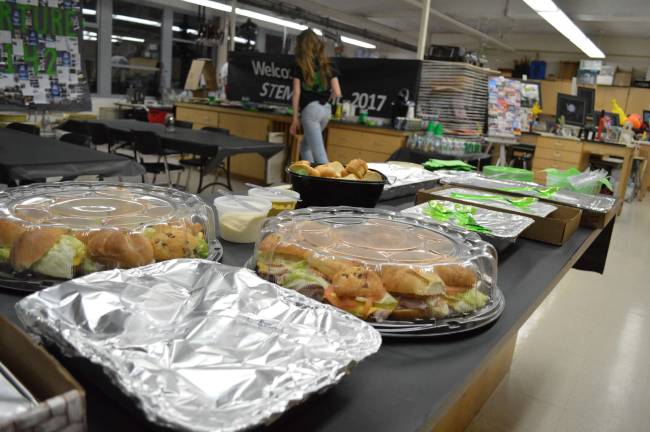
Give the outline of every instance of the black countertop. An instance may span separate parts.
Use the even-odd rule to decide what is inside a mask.
[[[379,352],[361,363],[335,387],[291,409],[269,426],[262,428],[274,431],[300,430],[305,431],[403,431],[430,430],[447,408],[447,404],[459,396],[486,359],[514,334],[564,274],[576,261],[600,231],[581,227],[562,248],[523,239],[500,256],[498,283],[506,298],[506,307],[502,316],[489,328],[466,336],[433,340],[401,341],[385,340]],[[87,389],[90,431],[119,430],[123,432],[143,429],[128,411],[113,402],[87,380],[80,380]],[[224,264],[242,265],[252,253],[253,245],[238,245],[224,242]],[[13,305],[21,296],[0,292],[0,313],[15,319]],[[413,197],[383,203],[380,207],[398,210],[412,205]]]

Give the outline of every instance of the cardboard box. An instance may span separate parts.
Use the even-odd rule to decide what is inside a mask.
[[[614,76],[613,83],[614,86],[621,86],[628,87],[631,85],[632,79],[632,72],[624,71],[617,71]]]
[[[42,348],[34,344],[28,336],[5,318],[0,316],[0,360],[40,403],[10,418],[0,418],[0,431],[22,432],[33,431],[62,432],[81,432],[87,430],[85,392],[73,377],[50,355]]]
[[[605,213],[598,212],[588,211],[583,210],[583,213],[581,221],[581,226],[589,228],[602,229],[606,227],[609,223],[619,212],[622,206],[623,202],[622,198],[617,198],[615,204],[609,212]]]
[[[597,229],[601,229],[605,227],[619,211],[623,201],[618,197],[614,206],[606,213],[591,211],[589,210],[577,209],[582,211],[582,216],[580,222],[580,226]],[[460,187],[495,192],[506,195],[521,196],[530,196],[514,192],[505,192],[493,189],[461,184],[456,184],[455,187]],[[541,185],[546,184],[546,173],[541,170],[534,172],[534,181]],[[575,208],[570,206],[561,204],[556,201],[549,199],[540,198],[540,200],[558,207],[560,206],[564,207]],[[532,217],[531,215],[525,214],[527,216]]]
[[[193,91],[193,96],[196,98],[203,98],[207,97],[209,91],[213,91],[217,89],[217,81],[216,72],[213,64],[210,59],[196,59],[192,61],[190,70],[186,79],[184,89]]]
[[[522,233],[520,237],[560,246],[566,242],[576,231],[580,225],[582,214],[582,210],[553,203],[558,209],[546,217],[540,217],[532,215],[528,213],[506,210],[499,207],[490,206],[488,202],[482,203],[468,202],[468,201],[435,195],[433,193],[441,190],[458,187],[457,186],[445,185],[436,188],[421,190],[416,194],[416,204],[420,204],[434,199],[451,201],[471,205],[496,211],[526,216],[532,218],[535,222]]]

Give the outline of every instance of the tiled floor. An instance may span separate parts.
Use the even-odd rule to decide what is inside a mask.
[[[626,204],[622,215],[617,220],[604,275],[571,270],[520,331],[511,370],[466,431],[473,432],[528,431],[551,432],[650,431],[650,271],[650,198],[641,203]]]

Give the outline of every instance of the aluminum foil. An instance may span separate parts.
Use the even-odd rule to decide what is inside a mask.
[[[458,200],[469,203],[473,203],[483,205],[487,205],[491,207],[528,214],[540,217],[546,217],[558,208],[554,206],[540,201],[537,201],[525,207],[519,207],[500,200],[487,200],[479,199],[463,198]],[[460,188],[452,187],[452,188],[437,190],[429,192],[433,195],[439,196],[447,198],[458,199],[451,196],[455,193],[482,196],[503,195],[498,193],[489,191],[484,191],[473,189]]]
[[[546,187],[535,183],[522,182],[510,180],[497,179],[485,177],[477,173],[457,172],[447,172],[440,182],[444,184],[450,184],[462,186],[469,186],[483,189],[499,191],[504,188],[521,187]],[[559,190],[550,197],[543,199],[590,211],[605,213],[609,212],[615,204],[616,199],[612,197],[604,195],[592,195],[566,190]],[[537,196],[537,193],[533,191],[515,191],[516,194],[532,196]]]
[[[420,165],[406,162],[397,162],[375,163],[368,163],[369,168],[373,169],[380,172],[386,176],[389,183],[385,185],[382,193],[381,200],[386,200],[415,194],[419,189],[436,186],[443,175],[437,171],[429,171],[425,169]]]
[[[534,223],[533,219],[528,217],[509,213],[495,211],[479,207],[474,207],[475,211],[472,215],[475,221],[480,225],[486,228],[490,229],[491,233],[479,233],[480,236],[494,245],[498,250],[502,250],[509,244],[514,243],[519,236],[523,231]],[[402,210],[402,213],[422,217],[428,220],[435,220],[426,215],[424,211],[428,205],[428,202]],[[444,200],[439,200],[446,208],[453,210],[455,203]],[[452,220],[444,222],[461,229],[465,229],[455,224]]]
[[[57,345],[66,356],[84,358],[101,366],[110,379],[140,407],[150,421],[172,428],[189,431],[236,431],[269,421],[291,406],[305,399],[311,394],[337,383],[353,365],[377,351],[382,343],[379,333],[366,323],[346,313],[260,279],[252,271],[201,260],[184,259],[163,262],[140,268],[99,272],[49,288],[23,299],[17,306],[18,315],[29,331]]]

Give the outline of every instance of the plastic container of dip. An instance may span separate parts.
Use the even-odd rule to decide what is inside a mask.
[[[274,216],[285,210],[294,210],[300,197],[300,193],[290,190],[278,190],[278,193],[268,189],[257,188],[253,188],[248,191],[248,196],[263,198],[271,201],[272,207],[268,214],[269,217]]]
[[[219,197],[214,200],[214,205],[217,210],[219,231],[220,235],[224,240],[236,243],[252,243],[256,241],[260,233],[262,226],[265,221],[269,211],[272,207],[271,201],[264,198],[240,195],[236,196],[225,196]]]

